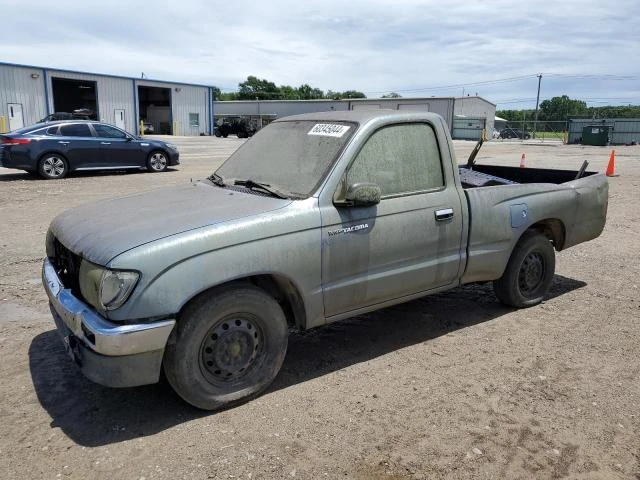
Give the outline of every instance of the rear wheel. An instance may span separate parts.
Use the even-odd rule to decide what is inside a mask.
[[[495,294],[502,303],[517,308],[529,307],[540,303],[548,292],[553,280],[555,265],[555,250],[547,237],[537,232],[529,231],[524,234],[515,247],[502,277],[493,283]]]
[[[57,179],[64,178],[68,172],[68,165],[66,159],[62,156],[58,154],[48,154],[42,157],[38,165],[38,172],[41,177],[47,179]]]
[[[153,151],[149,156],[147,162],[147,167],[150,171],[155,172],[160,172],[165,171],[168,165],[168,161],[167,157],[165,153],[160,151]]]
[[[187,306],[180,318],[165,351],[164,368],[168,381],[177,393],[187,402],[201,409],[216,410],[260,393],[273,381],[283,362],[287,346],[288,328],[285,316],[279,304],[263,291],[250,285],[240,285],[200,297]]]

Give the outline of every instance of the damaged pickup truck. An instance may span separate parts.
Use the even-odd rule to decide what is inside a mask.
[[[555,252],[598,237],[605,224],[608,199],[607,177],[593,172],[512,168],[469,164],[458,166],[446,123],[438,114],[373,111],[349,111],[308,114],[277,120],[246,142],[209,178],[181,186],[91,204],[66,211],[53,220],[47,236],[42,278],[56,323],[70,355],[88,379],[107,386],[126,387],[157,382],[163,368],[171,387],[187,402],[202,409],[217,409],[261,393],[272,381],[283,363],[290,329],[307,329],[472,282],[492,281],[498,300],[515,308],[534,306],[544,299],[554,276]]]

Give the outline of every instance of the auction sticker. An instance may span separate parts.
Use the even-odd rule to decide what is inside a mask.
[[[350,126],[343,125],[337,124],[316,124],[308,133],[308,135],[313,135],[335,137],[342,137],[350,128]]]

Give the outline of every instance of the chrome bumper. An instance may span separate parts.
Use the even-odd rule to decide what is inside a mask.
[[[43,265],[42,276],[43,284],[49,298],[51,306],[74,337],[95,353],[106,356],[124,356],[140,354],[164,349],[168,338],[175,324],[175,320],[166,320],[144,324],[122,325],[111,322],[103,317],[91,307],[78,299],[73,295],[70,289],[65,289],[49,259],[45,257]]]

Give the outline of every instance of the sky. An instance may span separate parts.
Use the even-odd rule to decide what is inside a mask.
[[[318,1],[288,0],[225,2],[198,0],[136,2],[132,1],[0,0],[3,40],[0,44],[0,62],[139,77],[143,71],[147,78],[214,85],[225,91],[236,91],[249,74],[283,85],[298,86],[305,83],[325,91],[359,90],[372,99],[393,91],[405,97],[480,95],[503,109],[535,108],[538,75],[542,75],[540,100],[563,94],[587,101],[589,106],[640,104],[640,0],[605,2],[592,0],[532,1],[382,0]]]

